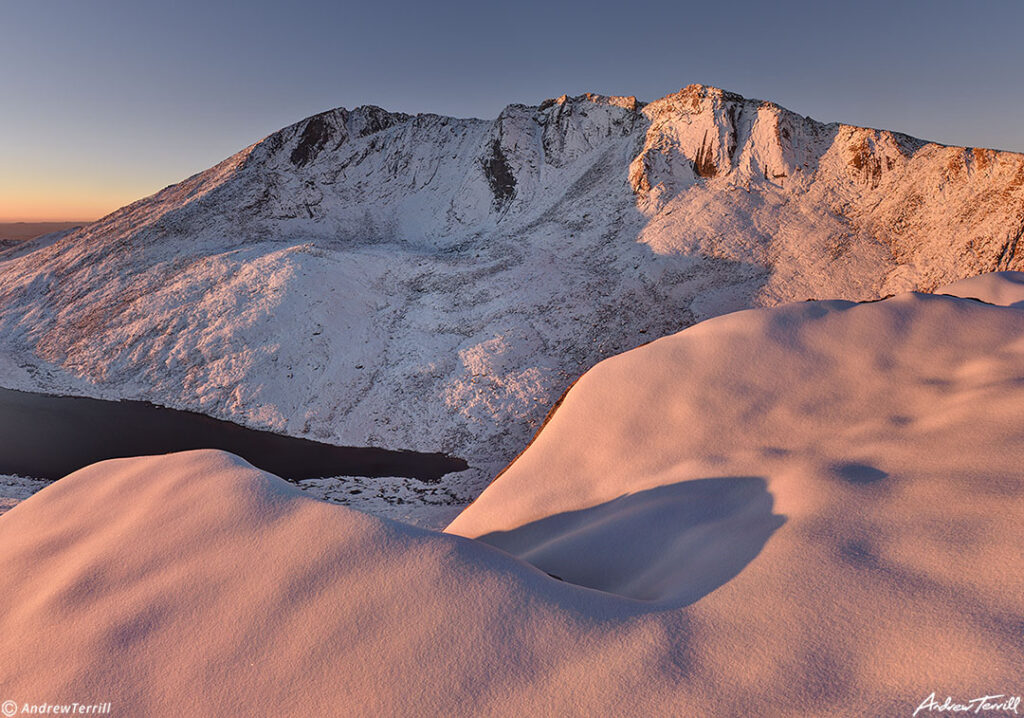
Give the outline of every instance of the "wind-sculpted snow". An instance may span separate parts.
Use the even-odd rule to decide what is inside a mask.
[[[744,554],[757,551],[784,518],[789,531],[828,527],[838,545],[880,542],[880,554],[897,561],[917,551],[923,556],[943,555],[942,530],[949,507],[981,490],[990,511],[1020,495],[1023,478],[1024,312],[1014,306],[999,306],[951,296],[905,294],[877,302],[814,301],[724,315],[602,362],[581,377],[528,448],[446,530],[502,547],[569,581],[637,597],[666,600],[710,563],[725,564],[714,537],[748,541]],[[971,297],[980,282],[1009,302],[1024,275],[1005,273],[968,280],[948,289]],[[897,504],[918,507],[913,518],[885,519]],[[671,573],[656,569],[673,553]],[[659,541],[659,550],[644,549],[648,540]],[[979,507],[977,531],[987,521]]]
[[[1024,436],[1020,432],[1024,390],[1024,311],[956,297],[906,294],[878,302],[815,301],[718,317],[598,364],[573,387],[534,442],[443,534],[422,530],[325,503],[223,452],[205,451],[102,462],[59,480],[0,516],[1,680],[5,699],[26,703],[111,703],[113,715],[397,715],[908,716],[932,694],[960,700],[1019,693],[1024,603]],[[997,295],[1020,276],[1003,275],[985,283]]]
[[[0,367],[7,387],[143,399],[321,440],[445,452],[467,458],[476,470],[447,481],[468,499],[525,445],[552,403],[580,373],[604,358],[726,311],[821,296],[860,300],[911,289],[927,289],[984,271],[1021,268],[1020,236],[1024,225],[1024,155],[939,146],[889,132],[816,122],[774,105],[698,85],[654,102],[594,95],[550,100],[536,107],[511,105],[494,121],[398,114],[371,107],[326,112],[281,130],[210,169],[66,236],[39,240],[0,254]]]
[[[1024,309],[1024,273],[1018,272],[994,272],[958,281],[946,286],[937,288],[936,293],[975,299],[1000,306],[1008,306]]]

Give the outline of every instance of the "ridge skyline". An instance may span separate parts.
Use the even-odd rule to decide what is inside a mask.
[[[463,121],[494,122],[511,108],[540,109],[566,101],[597,100],[614,100],[633,103],[638,112],[648,105],[660,102],[694,89],[721,93],[724,97],[773,106],[825,127],[848,127],[889,133],[943,147],[992,150],[1001,153],[1024,154],[1024,150],[1009,149],[982,143],[960,144],[930,138],[926,134],[901,130],[886,126],[836,120],[820,120],[775,100],[746,95],[718,84],[694,82],[654,99],[641,99],[636,95],[606,94],[590,90],[574,94],[567,92],[555,97],[548,97],[535,104],[527,102],[509,102],[492,118],[475,115],[447,114],[433,111],[408,112],[369,102],[354,104],[350,110],[373,109],[410,119],[417,117],[435,117]],[[98,215],[74,213],[64,215],[44,214],[3,214],[4,207],[0,204],[0,224],[82,223],[86,224],[103,219],[122,208],[190,178],[204,171],[197,166],[192,168],[191,173],[145,194],[139,194]],[[341,104],[305,116],[301,119],[281,126],[241,149],[257,144],[280,131],[307,121],[313,117],[339,111],[349,111],[347,105]],[[237,149],[220,159],[234,155]],[[215,160],[205,167],[211,166],[220,160]]]

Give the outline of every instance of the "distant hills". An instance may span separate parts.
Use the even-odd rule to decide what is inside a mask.
[[[65,230],[82,226],[89,223],[81,221],[66,221],[64,222],[0,222],[0,241],[7,241],[14,242],[28,240],[48,233]]]

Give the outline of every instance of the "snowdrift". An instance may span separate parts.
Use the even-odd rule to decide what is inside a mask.
[[[429,532],[323,503],[225,453],[208,451],[103,462],[62,479],[0,516],[1,678],[5,699],[29,702],[109,702],[124,715],[532,714],[755,715],[909,715],[931,692],[965,698],[1016,690],[1024,660],[1020,618],[1024,613],[1024,475],[1024,311],[956,297],[907,294],[874,303],[812,302],[722,316],[604,362],[581,378],[530,446],[444,533]]]
[[[1024,309],[1024,272],[1004,271],[983,274],[958,281],[935,290],[935,294],[946,294],[960,297],[976,299],[987,303]]]
[[[579,380],[528,449],[446,530],[497,545],[571,581],[637,597],[656,598],[665,574],[646,564],[663,560],[667,549],[696,560],[714,544],[709,535],[739,533],[732,516],[759,540],[773,531],[772,511],[799,523],[787,535],[812,526],[826,527],[836,550],[875,562],[892,550],[892,560],[943,548],[939,528],[962,520],[941,518],[950,501],[977,502],[979,489],[989,497],[992,511],[1020,488],[1022,449],[1021,383],[1024,378],[1024,315],[1020,311],[947,296],[906,294],[875,303],[809,302],[767,310],[749,310],[720,317],[601,363]],[[1021,274],[1006,273],[962,282],[946,290],[1014,298]],[[668,531],[659,551],[630,539]],[[680,509],[666,508],[679,494]]]

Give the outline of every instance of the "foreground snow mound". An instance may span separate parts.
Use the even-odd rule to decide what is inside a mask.
[[[754,621],[761,638],[774,634],[784,647],[798,629],[822,643],[824,676],[852,670],[854,685],[869,675],[935,676],[957,664],[997,693],[1011,656],[1022,657],[1020,614],[1024,603],[1024,527],[1024,312],[946,296],[906,294],[875,303],[810,302],[722,316],[601,363],[579,380],[525,452],[446,531],[489,542],[573,583],[663,604],[683,605],[725,585],[693,606],[693,615],[715,626],[723,645],[748,646],[751,640],[729,623]],[[1018,277],[990,277],[985,285],[1001,292]],[[872,649],[861,643],[870,634],[879,642]]]
[[[984,274],[964,279],[936,289],[935,293],[975,299],[1000,306],[1008,306],[1024,309],[1024,272],[1004,271]]]
[[[172,455],[101,462],[57,482],[0,517],[0,636],[0,681],[5,699],[25,703],[112,703],[112,715],[339,715],[487,714],[515,699],[528,708],[626,701],[648,671],[659,674],[667,629],[650,623],[601,625],[595,620],[622,613],[602,595],[588,596],[486,546],[385,521],[303,496],[296,488],[221,451],[195,451]],[[616,684],[611,676],[641,672]],[[638,700],[656,706],[661,696]]]
[[[485,543],[404,526],[310,499],[283,482],[224,453],[209,451],[103,462],[56,482],[0,517],[1,681],[5,700],[111,702],[118,713],[137,715],[909,715],[932,692],[966,699],[1016,690],[1024,660],[1020,616],[1024,613],[1023,438],[1024,312],[950,297],[907,295],[872,304],[817,302],[724,316],[603,363],[582,378],[528,450],[449,529],[496,544],[565,579],[558,581]]]
[[[885,131],[817,122],[773,104],[694,84],[652,103],[590,94],[507,108],[493,121],[402,114],[369,107],[325,112],[284,128],[210,169],[70,234],[43,238],[0,253],[0,381],[8,388],[141,399],[338,444],[439,451],[466,458],[476,470],[445,481],[467,503],[537,430],[548,407],[576,377],[602,359],[726,311],[818,297],[861,300],[938,285],[987,271],[1023,268],[1024,154],[944,146]]]

